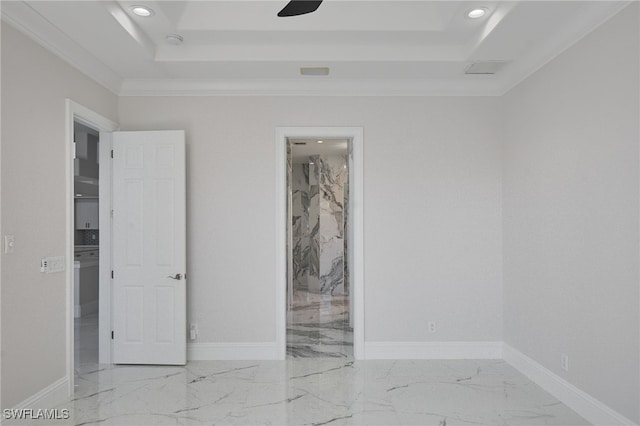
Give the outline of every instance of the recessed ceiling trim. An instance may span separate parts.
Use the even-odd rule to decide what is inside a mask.
[[[393,79],[336,79],[332,80],[320,79],[283,79],[261,80],[253,79],[187,80],[157,79],[141,80],[124,80],[120,96],[338,96],[484,96],[498,96],[502,90],[499,80],[491,76],[468,76],[468,79]]]
[[[630,4],[633,0],[600,2],[584,2],[590,6],[567,23],[551,40],[528,51],[526,55],[513,62],[497,76],[464,76],[460,78],[436,79],[339,79],[263,79],[259,80],[223,79],[216,80],[124,79],[90,52],[42,16],[35,8],[24,2],[13,1],[1,2],[2,21],[15,28],[112,92],[124,96],[239,96],[252,95],[263,96],[484,96],[499,96],[505,93]],[[467,61],[469,50],[482,43],[483,37],[456,50],[457,61]],[[157,49],[155,57],[158,66],[162,66],[163,49]],[[483,24],[489,24],[499,11],[499,6]],[[401,58],[412,50],[397,52],[397,57]],[[178,59],[166,57],[168,61]],[[488,25],[485,30],[491,31]]]
[[[464,56],[466,60],[481,46],[498,26],[519,4],[519,2],[502,2],[496,7],[488,18],[480,20],[480,25],[483,25],[482,29],[476,33],[476,34],[464,47]]]
[[[624,0],[620,1],[588,2],[590,7],[565,25],[560,33],[545,43],[530,51],[528,55],[510,65],[508,71],[504,73],[502,86],[502,90],[499,95],[504,95],[530,76],[606,22],[636,0]]]
[[[210,45],[193,43],[178,51],[168,46],[158,45],[155,58],[159,62],[179,62],[183,61],[206,62],[245,61],[249,58],[253,61],[263,61],[268,62],[283,61],[315,63],[325,64],[331,61],[424,61],[428,62],[443,61],[448,62],[463,61],[467,59],[463,47],[424,46],[412,44],[396,44],[392,43],[375,45],[353,44],[344,44],[334,46],[298,44],[294,45],[244,44]]]
[[[149,58],[153,58],[156,53],[156,47],[154,43],[144,31],[142,31],[133,18],[128,14],[125,11],[118,3],[112,2],[103,3],[106,9],[127,34],[143,48]]]
[[[25,2],[11,1],[3,1],[1,7],[1,18],[3,22],[15,28],[66,62],[116,95],[120,93],[123,79],[110,68],[53,25]]]
[[[465,69],[465,74],[470,75],[491,75],[495,74],[501,70],[509,61],[493,60],[487,60],[483,61],[479,60],[471,62]]]

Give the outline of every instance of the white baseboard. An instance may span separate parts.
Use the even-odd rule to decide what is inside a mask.
[[[464,342],[388,342],[365,342],[364,359],[502,359],[502,342],[498,341]]]
[[[40,409],[52,409],[69,400],[69,383],[67,377],[65,376],[46,387],[13,407],[13,409],[19,410],[22,409],[31,409],[35,410]],[[4,419],[4,415],[1,421],[3,425],[24,424],[24,420],[14,420]]]
[[[616,425],[635,425],[635,423],[598,400],[573,385],[532,359],[505,343],[503,349],[503,356],[504,360],[534,382],[581,416],[594,425],[611,426]]]
[[[187,356],[188,360],[278,360],[279,356],[278,345],[274,342],[240,343],[231,342],[229,343],[190,343],[187,347]]]

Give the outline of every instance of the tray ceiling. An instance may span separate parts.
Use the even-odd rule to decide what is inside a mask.
[[[275,15],[287,2],[270,0],[250,1],[4,1],[0,3],[3,21],[16,27],[119,95],[176,95],[257,94],[314,95],[501,95],[624,7],[629,1],[475,1],[325,0],[316,12],[303,16],[280,18]],[[464,73],[473,63],[498,60],[504,63],[495,74],[468,75]],[[300,67],[329,67],[329,76],[303,76]],[[152,17],[139,17],[132,12],[133,5],[143,5],[153,10]],[[486,8],[488,14],[478,19],[469,19],[465,13],[476,7]],[[179,35],[184,41],[176,46],[166,36]]]

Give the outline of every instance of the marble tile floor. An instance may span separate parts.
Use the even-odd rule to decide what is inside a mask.
[[[76,369],[80,366],[88,364],[95,364],[98,360],[98,313],[92,314],[74,319],[74,364]]]
[[[37,424],[92,425],[331,425],[428,425],[439,426],[494,425],[498,426],[525,425],[588,425],[586,421],[518,372],[502,360],[379,360],[355,361],[349,358],[327,357],[289,357],[283,361],[191,361],[185,366],[97,365],[97,317],[89,316],[76,323],[76,334],[81,346],[76,348],[76,392],[72,400],[56,408],[70,410],[69,420],[41,421]],[[309,312],[299,317],[310,319],[314,314]]]
[[[294,291],[292,309],[288,312],[287,325],[287,356],[292,357],[318,357],[351,358],[353,354],[353,330],[349,326],[349,302],[348,295],[340,295],[318,294],[298,289]]]
[[[586,421],[501,360],[378,360],[358,361],[336,358],[289,358],[283,361],[193,361],[184,366],[123,366],[85,365],[78,370],[76,394],[73,400],[59,407],[69,409],[72,417],[66,421],[51,421],[52,424],[96,425],[402,425],[464,426],[469,425],[586,425]]]

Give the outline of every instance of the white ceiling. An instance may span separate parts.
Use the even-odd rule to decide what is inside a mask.
[[[304,16],[280,18],[275,16],[288,0],[134,1],[4,1],[0,2],[4,21],[18,28],[116,93],[123,95],[289,94],[294,95],[500,95],[619,11],[630,1],[548,1],[526,0],[515,1],[477,0],[464,1],[398,0],[325,0],[316,12]],[[464,71],[473,61],[506,61],[506,65],[494,75],[465,75]],[[330,75],[325,77],[300,75],[300,66],[330,67]],[[476,6],[486,7],[490,12],[482,19],[470,20],[464,13]],[[132,14],[131,5],[146,5],[155,11],[152,17],[142,18]],[[184,43],[178,47],[167,43],[165,37],[171,33],[184,37]]]

